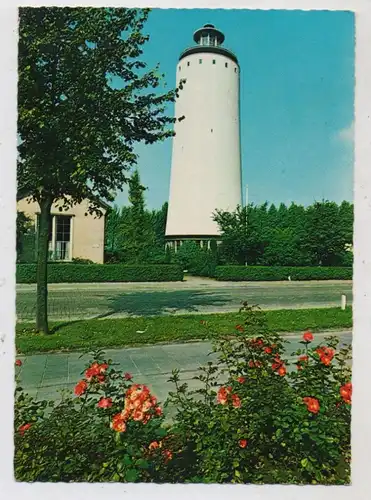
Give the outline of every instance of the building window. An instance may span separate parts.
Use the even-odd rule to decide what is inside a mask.
[[[70,251],[71,229],[71,216],[56,216],[55,227],[56,235],[55,239],[55,243],[54,256],[55,260],[70,260]]]
[[[213,60],[213,64],[216,64],[216,60],[214,58]]]
[[[235,73],[237,73],[237,67],[234,68]]]
[[[199,64],[202,64],[202,59],[199,59]]]
[[[181,71],[181,66],[179,66],[179,71]]]
[[[228,66],[228,62],[226,62],[225,65],[226,69]]]
[[[188,60],[187,65],[188,66],[190,66],[190,62]]]
[[[49,260],[67,261],[71,259],[71,232],[72,226],[71,221],[72,217],[63,215],[51,216],[49,227],[49,243],[48,248],[49,256]],[[39,217],[38,215],[37,228],[39,228]]]

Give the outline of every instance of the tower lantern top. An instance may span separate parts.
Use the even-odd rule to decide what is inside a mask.
[[[222,45],[225,39],[225,35],[212,24],[205,24],[204,26],[195,31],[193,37],[195,44],[187,48],[180,54],[179,61],[186,57],[196,54],[211,53],[221,55],[230,59],[238,65],[238,61],[236,55]]]
[[[206,46],[220,46],[224,42],[225,38],[224,34],[220,30],[216,29],[213,24],[206,24],[195,32],[193,38],[195,42],[199,45]]]

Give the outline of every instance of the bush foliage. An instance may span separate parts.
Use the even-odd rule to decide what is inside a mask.
[[[327,280],[352,280],[352,267],[280,267],[258,266],[217,266],[215,272],[215,279],[222,281],[282,281],[290,279],[294,281]]]
[[[246,320],[233,328],[233,334],[215,341],[215,350],[220,358],[200,368],[196,378],[199,387],[191,391],[181,382],[179,372],[174,370],[170,380],[175,386],[164,406],[172,415],[171,421],[165,421],[161,405],[146,386],[134,383],[130,374],[121,372],[102,352],[95,352],[73,394],[65,393],[60,403],[43,401],[35,402],[18,387],[15,406],[15,478],[20,481],[109,482],[229,483],[348,484],[350,472],[350,427],[352,386],[350,380],[350,346],[338,349],[338,339],[330,337],[315,348],[310,347],[314,335],[308,331],[303,334],[302,348],[291,354],[296,357],[292,366],[285,357],[284,342],[277,333],[268,333],[264,313],[245,305]]]
[[[146,282],[169,281],[181,281],[183,278],[183,270],[177,265],[145,265],[131,266],[119,264],[68,264],[48,264],[48,283],[57,283],[68,282],[72,283],[87,282]],[[16,279],[17,283],[36,283],[36,264],[18,264],[16,271]]]
[[[216,252],[217,251],[205,248],[201,248],[195,241],[187,241],[182,244],[177,252],[172,252],[172,261],[181,265],[184,270],[187,270],[189,274],[197,276],[207,276],[205,277],[213,276],[215,272],[215,268],[217,264],[217,257]]]

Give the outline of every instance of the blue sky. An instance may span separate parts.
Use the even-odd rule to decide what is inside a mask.
[[[354,14],[349,12],[214,10],[154,9],[144,29],[150,36],[150,41],[145,45],[143,58],[151,68],[159,62],[168,88],[175,87],[175,72],[179,54],[193,43],[193,32],[205,23],[211,23],[224,32],[226,39],[223,45],[237,54],[241,69],[241,134],[243,185],[248,185],[250,203],[294,203],[307,205],[323,198],[338,202],[353,199],[354,41]],[[171,162],[171,138],[165,142],[149,146],[140,145],[136,148],[139,155],[138,165],[143,185],[147,187],[146,200],[149,209],[159,208],[168,198]],[[127,188],[115,198],[119,206],[127,203]],[[172,104],[168,113],[173,114]]]

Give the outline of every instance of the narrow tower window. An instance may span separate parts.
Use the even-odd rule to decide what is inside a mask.
[[[216,60],[214,58],[213,60],[213,64],[216,64]]]
[[[202,64],[202,59],[199,59],[199,64]]]
[[[179,66],[179,71],[181,71],[181,66]]]
[[[226,69],[228,66],[228,62],[226,62],[225,65]]]
[[[236,74],[237,72],[237,68],[236,66],[234,70],[235,72]]]
[[[188,66],[190,66],[190,62],[188,60],[187,65]]]

